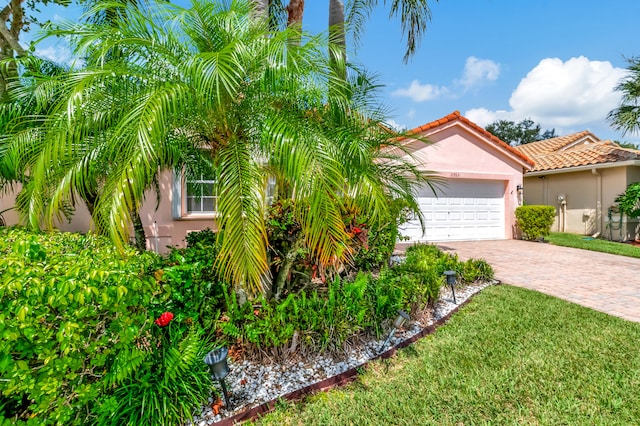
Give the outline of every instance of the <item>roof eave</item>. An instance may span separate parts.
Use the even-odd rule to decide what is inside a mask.
[[[625,160],[627,161],[614,162],[602,163],[589,165],[569,167],[565,168],[536,171],[531,171],[526,173],[524,177],[532,177],[555,174],[568,173],[573,172],[586,171],[594,169],[601,169],[618,167],[639,166],[640,168],[640,160]]]
[[[421,131],[420,134],[427,137],[441,132],[452,127],[458,126],[465,127],[471,133],[473,133],[484,139],[496,150],[500,152],[523,167],[527,170],[531,170],[535,164],[526,154],[519,152],[515,149],[491,134],[487,131],[459,114],[455,118],[450,119],[446,122],[435,125]]]

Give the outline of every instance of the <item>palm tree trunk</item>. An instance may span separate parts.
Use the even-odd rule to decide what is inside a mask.
[[[268,22],[269,16],[269,6],[270,0],[252,0],[253,6],[253,11],[252,16],[255,20],[264,22]]]
[[[285,289],[285,285],[289,276],[290,271],[294,264],[294,263],[298,256],[298,252],[303,246],[303,240],[298,238],[292,245],[290,249],[286,254],[283,262],[280,268],[275,281],[274,286],[275,291],[274,294],[274,298],[276,301],[280,300],[283,295]]]
[[[301,31],[290,41],[292,45],[300,46],[301,42],[302,23],[304,11],[304,0],[290,0],[289,4],[286,8],[287,16],[287,28],[293,28],[297,31]]]
[[[146,250],[146,236],[140,215],[138,211],[132,211],[131,214],[133,224],[134,232],[134,244],[137,249],[142,252]]]
[[[340,0],[330,0],[329,5],[329,30],[330,52],[330,61],[333,68],[339,78],[346,79],[346,47],[345,22],[344,1]]]
[[[290,27],[295,25],[302,26],[303,17],[304,11],[304,0],[290,0],[289,4],[286,9],[288,14],[287,26]]]

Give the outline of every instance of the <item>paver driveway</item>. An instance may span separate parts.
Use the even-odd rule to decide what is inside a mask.
[[[636,322],[640,322],[640,259],[557,246],[550,244],[513,240],[452,242],[438,244],[444,251],[454,251],[464,260],[471,258],[484,258],[495,268],[496,278],[504,283],[535,290]]]

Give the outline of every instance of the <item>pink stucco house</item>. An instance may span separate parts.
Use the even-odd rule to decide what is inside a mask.
[[[523,181],[523,172],[532,168],[534,164],[527,156],[519,152],[464,117],[458,111],[414,129],[410,133],[429,139],[429,144],[410,138],[401,141],[413,156],[412,161],[424,170],[436,171],[444,182],[438,188],[437,198],[428,187],[419,189],[417,194],[426,222],[425,234],[416,222],[408,223],[403,232],[413,241],[439,241],[513,238],[514,210],[522,202],[520,189]],[[161,202],[156,210],[156,195],[150,193],[141,210],[141,216],[148,240],[147,245],[150,250],[164,252],[167,246],[183,246],[186,234],[191,231],[209,228],[215,229],[215,214],[216,196],[206,180],[196,188],[172,172],[164,172],[160,180]],[[57,226],[63,230],[85,232],[91,228],[91,221],[86,208],[79,206],[71,223],[61,223]],[[0,200],[0,211],[13,205],[16,196],[6,193]],[[17,223],[16,212],[8,212],[3,215],[9,224]]]
[[[437,172],[443,180],[435,196],[429,187],[422,187],[418,193],[419,201],[426,223],[426,229],[424,233],[416,220],[408,224],[403,233],[412,241],[441,241],[500,239],[509,239],[515,237],[515,208],[522,204],[522,193],[523,173],[535,166],[532,160],[460,114],[457,111],[442,118],[420,126],[409,132],[431,142],[425,143],[409,137],[404,143],[417,166]]]

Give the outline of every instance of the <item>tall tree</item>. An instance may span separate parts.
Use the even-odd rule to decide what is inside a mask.
[[[350,87],[328,93],[330,74],[322,38],[312,38],[301,47],[289,42],[300,33],[287,30],[264,36],[265,27],[250,19],[252,2],[206,3],[194,0],[190,9],[164,4],[121,5],[124,18],[113,25],[93,24],[69,24],[61,26],[54,34],[69,37],[77,48],[75,54],[86,59],[86,68],[35,82],[32,88],[15,94],[26,101],[43,99],[55,105],[45,115],[23,119],[37,125],[19,126],[19,119],[0,142],[7,164],[28,176],[18,204],[23,216],[31,226],[48,225],[76,195],[85,193],[87,188],[98,188],[93,217],[97,229],[122,245],[128,240],[132,212],[138,209],[160,170],[180,169],[188,164],[185,151],[196,157],[208,155],[218,190],[220,253],[217,264],[226,279],[253,292],[270,289],[265,220],[267,178],[271,176],[286,183],[295,204],[295,214],[301,226],[301,243],[322,264],[328,265],[346,257],[348,237],[341,213],[346,204],[366,210],[372,221],[384,220],[388,212],[387,197],[394,194],[416,205],[411,191],[413,182],[424,181],[424,175],[390,151],[390,135],[380,123],[384,118],[372,92],[374,86],[363,73],[355,81],[332,82]],[[114,51],[127,52],[121,56],[113,56]]]
[[[428,0],[383,0],[383,6],[389,5],[389,18],[400,19],[403,36],[406,36],[406,47],[405,54],[403,59],[405,63],[414,55],[420,44],[421,40],[427,29],[428,24],[432,17],[431,11]],[[350,0],[347,5],[348,7],[346,16],[350,34],[357,44],[360,39],[360,34],[365,22],[373,11],[380,4],[379,0]]]
[[[555,129],[541,131],[541,126],[530,119],[524,119],[518,123],[506,120],[498,120],[486,126],[486,130],[503,141],[514,146],[552,138],[556,136]]]
[[[616,87],[616,91],[621,92],[622,96],[620,106],[610,112],[607,118],[611,125],[614,129],[623,133],[623,135],[630,134],[638,134],[640,131],[640,57],[634,57],[627,60],[628,64],[628,74]]]
[[[17,68],[14,61],[12,61],[15,57],[25,55],[26,51],[20,43],[20,37],[22,33],[28,30],[31,23],[38,23],[34,16],[29,15],[29,10],[33,11],[37,9],[40,4],[45,5],[52,3],[63,5],[68,5],[71,0],[9,0],[7,4],[0,11],[0,62],[4,61],[4,65],[0,67],[0,101],[7,101],[7,82],[17,76]]]
[[[360,41],[360,36],[370,15],[380,4],[380,0],[328,0],[329,12],[329,28],[335,27],[332,34],[337,47],[342,46],[345,53],[334,52],[335,55],[346,57],[346,39],[351,38],[357,47]],[[428,0],[383,0],[382,4],[389,7],[389,18],[400,18],[403,35],[406,35],[406,49],[403,61],[407,62],[416,51],[431,19],[431,12]],[[284,6],[281,0],[269,0],[270,12],[275,21],[280,22],[279,13],[285,11],[287,16],[286,22],[291,25],[302,23],[305,4],[304,0],[289,0],[288,5]]]

